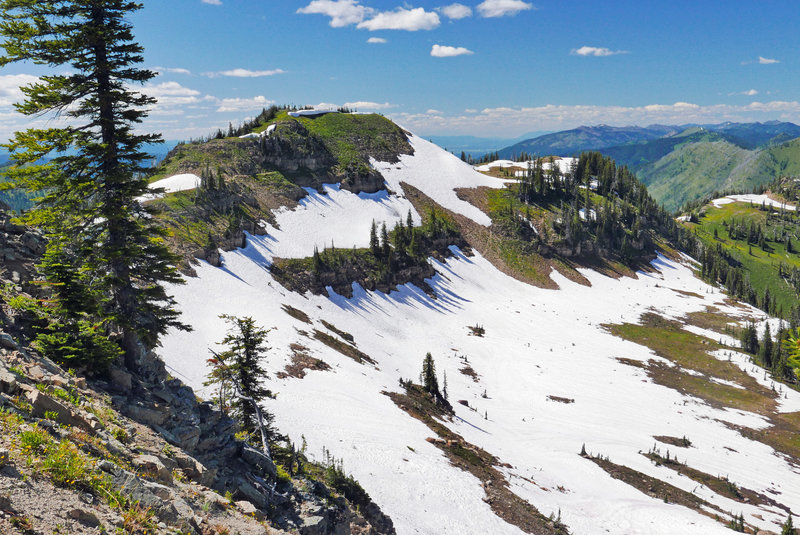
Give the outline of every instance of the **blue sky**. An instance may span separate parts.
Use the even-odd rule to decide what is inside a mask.
[[[567,129],[583,124],[635,124],[773,120],[800,121],[800,13],[796,1],[727,2],[649,1],[462,0],[458,3],[369,0],[143,0],[144,8],[130,17],[136,38],[145,48],[145,65],[161,72],[145,89],[160,100],[145,127],[162,132],[168,140],[195,137],[251,116],[270,103],[349,105],[364,111],[379,111],[422,135],[449,134],[514,137],[529,131]],[[26,122],[10,113],[10,104],[18,95],[15,87],[46,71],[29,65],[13,65],[0,70],[0,138]]]

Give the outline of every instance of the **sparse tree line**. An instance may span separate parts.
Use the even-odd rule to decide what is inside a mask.
[[[450,245],[460,245],[462,240],[454,223],[440,210],[431,208],[427,213],[421,226],[415,227],[411,211],[407,213],[405,222],[399,220],[390,232],[385,222],[379,227],[373,220],[370,230],[369,247],[365,249],[336,249],[334,244],[319,251],[316,247],[312,257],[312,270],[316,277],[324,273],[340,271],[345,272],[363,269],[364,264],[371,266],[371,276],[383,282],[392,282],[395,276],[402,270],[422,265],[427,265],[427,258],[434,253],[441,253]]]
[[[584,153],[564,172],[552,159],[538,158],[529,161],[527,171],[517,184],[515,191],[519,206],[510,201],[507,210],[500,214],[498,226],[504,234],[524,241],[573,247],[589,240],[598,249],[627,262],[653,248],[655,235],[661,235],[674,242],[687,242],[686,238],[671,216],[650,197],[645,186],[624,166],[618,167],[613,160],[598,153]],[[556,210],[556,217],[537,228],[530,223],[532,208],[541,207]]]

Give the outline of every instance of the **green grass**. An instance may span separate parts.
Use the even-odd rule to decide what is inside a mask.
[[[713,246],[720,245],[737,261],[741,263],[742,268],[748,273],[751,285],[761,297],[767,288],[779,306],[786,314],[797,302],[797,293],[778,275],[778,267],[782,262],[791,267],[800,268],[800,253],[788,253],[783,242],[766,242],[771,251],[762,250],[756,245],[748,245],[745,239],[732,240],[722,222],[734,220],[751,222],[769,229],[766,233],[770,234],[775,222],[767,226],[767,213],[748,203],[735,202],[723,205],[718,208],[708,204],[705,209],[705,214],[697,224],[685,223],[687,227],[696,232],[698,237],[704,242]],[[800,225],[786,222],[782,225],[800,230]],[[793,240],[793,244],[800,250],[800,241]],[[715,230],[718,237],[714,238]]]
[[[717,342],[683,329],[680,323],[662,318],[654,314],[648,313],[642,316],[642,325],[632,324],[606,325],[607,329],[616,336],[649,348],[659,356],[678,366],[672,366],[652,361],[646,367],[649,376],[657,383],[704,400],[714,406],[729,407],[764,414],[772,414],[775,409],[775,393],[759,384],[756,380],[733,363],[715,358],[708,352],[723,348]],[[735,383],[738,387],[720,383],[714,379]],[[685,370],[690,370],[702,375],[689,374]]]

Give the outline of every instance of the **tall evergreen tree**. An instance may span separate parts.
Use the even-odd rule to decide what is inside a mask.
[[[433,357],[429,351],[426,355],[423,361],[422,380],[423,388],[429,393],[435,396],[440,395]]]
[[[226,346],[226,350],[216,355],[228,370],[228,379],[234,383],[238,396],[231,401],[230,405],[243,430],[254,435],[259,429],[258,417],[256,405],[273,395],[261,384],[268,376],[261,362],[269,349],[265,345],[268,331],[258,326],[251,317],[238,317],[227,315],[220,315],[231,326],[220,344]],[[267,418],[266,425],[270,423],[271,418]]]
[[[97,318],[110,318],[108,329],[120,332],[128,366],[133,368],[142,349],[155,347],[158,336],[171,326],[181,327],[173,300],[163,289],[163,283],[177,283],[182,280],[174,266],[176,260],[163,241],[164,232],[137,199],[148,192],[145,164],[150,157],[141,150],[144,143],[161,142],[160,135],[134,133],[134,128],[146,115],[146,108],[156,100],[130,88],[154,78],[154,72],[136,67],[142,60],[142,47],[136,44],[125,17],[141,8],[141,4],[126,0],[0,0],[0,34],[5,55],[0,58],[0,67],[21,60],[50,67],[54,73],[40,77],[39,81],[22,88],[26,100],[16,105],[18,111],[27,116],[55,115],[68,118],[64,126],[18,132],[8,146],[16,166],[8,173],[12,181],[32,191],[45,191],[25,220],[43,229],[48,238],[48,253],[42,265],[62,306],[71,306],[72,299],[63,292],[57,272],[66,265],[73,271],[92,275],[69,282],[85,284],[83,312]],[[56,154],[46,165],[36,165],[43,157]]]

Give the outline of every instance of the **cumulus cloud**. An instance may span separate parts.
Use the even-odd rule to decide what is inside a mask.
[[[0,76],[0,106],[9,106],[22,100],[24,96],[20,88],[38,82],[39,78],[35,76],[26,74],[18,74],[14,75],[4,75]]]
[[[222,4],[221,0],[200,0],[203,2],[201,3],[212,5],[222,5]]]
[[[362,110],[375,110],[386,109],[395,107],[396,106],[388,102],[380,103],[368,101],[357,101],[353,102],[345,102],[343,106],[347,108]]]
[[[476,7],[480,15],[485,18],[489,18],[507,16],[513,16],[524,10],[529,10],[533,9],[533,5],[521,0],[485,0]]]
[[[671,104],[653,104],[635,107],[580,105],[547,105],[535,107],[506,107],[486,108],[477,113],[473,109],[457,115],[443,115],[428,113],[394,113],[389,115],[392,119],[417,132],[441,132],[470,134],[479,131],[484,135],[502,135],[507,137],[510,132],[524,133],[531,130],[532,126],[542,130],[564,130],[582,125],[605,124],[618,126],[655,124],[707,124],[727,121],[738,122],[748,122],[778,119],[783,121],[800,122],[800,101],[771,101],[737,105],[722,104],[702,105],[686,102],[678,102]]]
[[[215,100],[213,96],[203,96],[201,92],[184,86],[176,82],[172,81],[158,84],[146,84],[140,91],[149,96],[157,99],[156,103],[149,112],[152,115],[179,115],[184,113],[184,107],[198,105],[202,103]]]
[[[387,43],[387,40],[383,38],[375,37],[369,37],[371,38],[367,39],[367,43],[376,44],[380,44]]]
[[[434,44],[431,50],[430,55],[434,57],[451,57],[463,55],[469,55],[474,54],[474,52],[464,47],[443,46],[443,45]]]
[[[616,55],[621,54],[627,54],[629,51],[621,50],[617,50],[615,51],[608,48],[600,47],[583,46],[572,50],[571,53],[573,55],[584,56],[593,56],[600,57]]]
[[[259,70],[257,71],[240,68],[216,72],[212,72],[202,73],[206,76],[213,78],[222,76],[244,78],[249,78],[271,76],[285,73],[285,71],[281,69],[265,70]]]
[[[306,6],[295,11],[300,14],[319,14],[327,16],[331,19],[329,23],[331,27],[343,27],[360,23],[367,17],[373,14],[375,10],[366,6],[360,5],[359,0],[313,0]]]
[[[219,100],[218,105],[217,112],[236,112],[245,111],[252,112],[257,109],[269,106],[275,103],[273,100],[270,100],[263,96],[258,96],[251,98],[226,98]]]
[[[775,64],[780,63],[780,61],[776,59],[764,58],[766,57],[759,56],[758,59],[758,63],[761,64]]]
[[[152,69],[160,74],[167,73],[180,74],[187,75],[191,75],[191,71],[187,69],[183,68],[172,68],[157,66]]]
[[[437,9],[440,13],[447,17],[447,18],[456,20],[461,19],[472,16],[472,9],[469,7],[459,3],[455,3],[450,5],[438,8]]]
[[[366,29],[370,31],[385,30],[403,30],[407,31],[432,30],[440,25],[440,19],[437,13],[427,11],[423,8],[414,8],[410,9],[399,7],[393,11],[389,11],[377,13],[371,18],[358,23],[357,27],[360,29]]]

